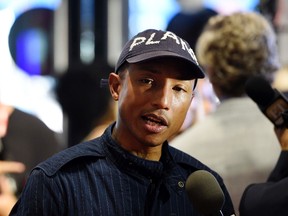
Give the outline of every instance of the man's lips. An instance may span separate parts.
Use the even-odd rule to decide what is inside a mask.
[[[163,126],[168,126],[168,122],[167,121],[164,117],[156,115],[157,114],[145,114],[147,115],[143,115],[142,117],[145,121],[149,121],[156,124]]]

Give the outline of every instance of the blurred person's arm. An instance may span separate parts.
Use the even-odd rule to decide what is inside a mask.
[[[263,183],[258,183],[249,185],[245,190],[242,196],[240,206],[240,212],[241,216],[259,215],[263,216],[274,215],[272,216],[288,215],[287,203],[288,197],[287,187],[288,187],[288,128],[275,128],[275,133],[279,141],[281,148],[281,153],[277,162],[267,181]],[[261,151],[258,152],[261,154]],[[262,159],[265,160],[265,158]]]
[[[282,150],[279,158],[277,162],[275,167],[271,173],[268,179],[268,181],[270,181],[275,182],[287,177],[288,177],[288,129],[286,128],[275,128],[275,134],[276,134],[280,144]]]
[[[8,173],[22,173],[25,169],[25,165],[19,162],[9,161],[0,161],[0,175]]]
[[[25,167],[22,163],[18,162],[6,161],[0,161],[0,216],[8,216],[12,208],[15,204],[17,200],[17,197],[15,196],[13,187],[11,185],[11,180],[10,178],[6,176],[6,174],[11,173],[20,173],[24,171]]]
[[[276,134],[278,139],[281,146],[282,151],[288,151],[288,129],[286,128],[275,128],[275,134]]]

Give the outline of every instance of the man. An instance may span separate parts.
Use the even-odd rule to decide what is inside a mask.
[[[107,126],[116,120],[116,102],[112,99],[108,88],[101,88],[101,85],[95,85],[95,83],[99,83],[103,77],[103,74],[107,74],[107,72],[111,72],[113,68],[104,64],[92,64],[86,65],[80,64],[68,68],[59,78],[55,90],[58,99],[63,111],[67,117],[68,122],[67,131],[67,146],[69,147],[89,139],[97,137],[103,133]]]
[[[268,178],[267,182],[263,183],[258,183],[249,185],[245,190],[241,200],[240,206],[240,210],[241,216],[250,216],[254,215],[269,216],[279,216],[288,215],[287,201],[288,199],[288,193],[287,189],[288,185],[288,131],[287,127],[285,128],[275,128],[275,132],[280,143],[281,147],[281,153],[275,167]]]
[[[7,216],[15,204],[21,192],[28,176],[32,169],[39,163],[44,160],[45,160],[57,152],[62,148],[54,132],[47,127],[41,120],[34,116],[5,103],[0,99],[0,216]]]
[[[12,173],[20,173],[24,172],[26,166],[22,163],[14,161],[4,161],[0,160],[0,192],[1,190],[0,197],[0,215],[3,216],[9,215],[9,213],[15,204],[17,200],[17,198],[15,195],[15,188],[11,183],[11,178],[8,176]]]
[[[25,172],[9,174],[16,187],[15,194],[17,197],[22,192],[23,186],[30,172],[37,164],[63,149],[57,137],[57,134],[45,125],[46,124],[33,115],[27,113],[1,101],[0,102],[0,160],[9,161],[17,161],[22,163],[26,166]]]
[[[225,200],[222,211],[225,215],[232,215],[234,212],[230,197],[220,176],[199,161],[169,146],[167,140],[177,132],[183,123],[187,111],[193,98],[193,91],[198,78],[203,78],[204,74],[198,65],[195,55],[187,42],[170,32],[165,32],[151,29],[141,32],[129,41],[124,47],[114,70],[109,76],[109,85],[111,94],[114,100],[118,102],[118,113],[116,122],[109,126],[101,137],[75,146],[68,149],[37,166],[32,173],[28,181],[20,199],[13,209],[11,215],[110,215],[201,215],[190,202],[185,190],[185,182],[190,173],[201,169],[210,171],[217,179],[225,195]]]
[[[273,131],[273,125],[259,110],[256,104],[246,95],[245,88],[245,84],[248,79],[256,75],[261,75],[271,83],[279,66],[279,61],[277,53],[277,48],[276,37],[272,27],[266,19],[259,14],[251,12],[244,12],[227,15],[218,15],[211,18],[200,36],[196,48],[196,52],[200,63],[206,70],[209,79],[218,98],[220,103],[216,110],[194,125],[172,141],[171,145],[197,158],[219,173],[223,178],[230,194],[234,205],[237,210],[243,192],[248,183],[265,181],[267,175],[273,167],[276,160],[279,154],[279,149],[275,143],[279,143]]]
[[[193,50],[195,49],[196,43],[203,29],[210,18],[218,14],[218,13],[214,8],[206,6],[203,0],[189,1],[185,0],[177,0],[181,9],[181,10],[172,17],[167,26],[167,30],[175,33],[179,36],[187,41]]]

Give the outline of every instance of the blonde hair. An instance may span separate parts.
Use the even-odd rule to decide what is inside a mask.
[[[198,59],[201,65],[211,68],[214,74],[209,78],[212,84],[216,84],[225,95],[239,96],[244,94],[244,86],[247,79],[251,76],[261,74],[265,76],[269,82],[273,81],[275,71],[279,68],[278,53],[275,33],[270,24],[264,17],[259,14],[252,12],[239,12],[229,15],[219,15],[211,18],[205,28],[197,42],[196,51]]]

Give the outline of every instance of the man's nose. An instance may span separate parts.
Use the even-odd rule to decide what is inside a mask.
[[[164,85],[158,88],[152,93],[153,101],[152,100],[153,106],[154,106],[160,109],[164,109],[169,110],[170,104],[171,106],[172,93],[172,89],[167,86],[169,85]]]

